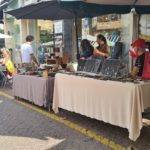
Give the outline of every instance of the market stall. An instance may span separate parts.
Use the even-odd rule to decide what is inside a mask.
[[[41,77],[32,76],[26,75],[15,75],[13,78],[13,95],[16,97],[18,97],[29,101],[35,104],[35,105],[42,106],[46,107],[47,106],[50,104],[53,96],[53,89],[54,81],[54,77],[49,77],[48,79]]]
[[[58,112],[58,108],[62,108],[71,111],[85,115],[89,117],[104,121],[117,126],[123,127],[128,129],[129,133],[129,138],[135,141],[139,137],[142,126],[142,113],[146,107],[150,107],[150,103],[148,98],[150,95],[147,89],[150,89],[150,82],[146,83],[142,81],[134,83],[130,82],[124,82],[114,81],[106,80],[108,81],[92,78],[90,78],[72,75],[60,74],[58,73],[55,77],[55,81],[53,103],[53,108],[55,112]],[[144,6],[138,6],[139,3],[131,3],[122,3],[119,5],[110,5],[114,2],[108,3],[104,7],[103,3],[99,3],[102,5],[91,4],[83,2],[64,2],[60,3],[47,1],[49,2],[43,2],[36,4],[31,5],[7,12],[8,13],[20,19],[49,19],[53,20],[64,19],[70,19],[74,18],[76,27],[76,37],[78,37],[77,22],[77,18],[88,17],[92,17],[104,14],[115,13],[127,13],[131,11],[131,6],[136,8],[134,9],[140,13],[139,9],[144,11],[144,13],[148,11],[149,3],[147,3],[148,7]],[[43,101],[39,104],[44,106],[46,95],[46,88],[45,84],[42,85],[41,83],[37,84],[36,81],[31,85],[30,90],[26,90],[26,95],[30,94],[29,95],[28,100],[35,94],[37,94],[34,100],[38,97]],[[76,39],[77,53],[79,55],[78,42]],[[40,87],[43,92],[39,97],[37,96],[40,92]],[[109,68],[110,72],[114,71],[111,66]],[[31,88],[34,84],[36,86],[34,90]],[[58,11],[62,13],[54,13]],[[120,29],[120,25],[116,28]],[[108,70],[105,75],[108,75]],[[22,89],[20,92],[23,92],[23,87]],[[14,87],[16,87],[15,84],[14,82]],[[127,35],[125,30],[125,35]],[[33,98],[30,99],[33,101]],[[97,73],[97,69],[95,73]],[[26,84],[26,82],[22,87]],[[37,104],[37,102],[33,102]]]
[[[55,77],[54,95],[53,100],[53,109],[57,114],[58,108],[62,108],[66,110],[74,112],[93,118],[112,124],[118,126],[128,129],[129,133],[129,138],[134,141],[139,137],[142,126],[142,113],[146,107],[150,107],[150,102],[149,100],[150,94],[148,89],[150,89],[150,82],[141,81],[138,83],[125,82],[113,81],[107,81],[84,77],[72,75],[62,74],[57,74]]]

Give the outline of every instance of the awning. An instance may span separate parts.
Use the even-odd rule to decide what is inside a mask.
[[[135,11],[139,14],[150,14],[150,0],[84,0],[89,3],[100,4],[108,5],[112,4],[117,5],[122,5],[126,6],[129,5],[132,7],[130,8],[135,8]]]
[[[8,2],[6,2],[0,5],[0,23],[2,23],[3,17],[3,9],[7,8],[8,4]]]
[[[84,0],[89,3],[102,4],[107,5],[111,4],[118,5],[131,5],[129,6],[135,5],[139,6],[150,5],[150,1],[148,0]]]
[[[80,18],[87,17],[92,17],[106,14],[117,13],[125,14],[130,12],[131,8],[130,6],[116,5],[93,4],[84,2],[82,1],[44,1],[46,2],[42,2],[30,5],[23,7],[10,11],[6,12],[7,13],[14,16],[18,19],[47,19],[54,20],[67,19],[71,19],[76,17]]]

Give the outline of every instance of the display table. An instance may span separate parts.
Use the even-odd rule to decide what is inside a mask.
[[[93,118],[118,126],[128,129],[129,133],[129,138],[134,141],[139,137],[142,126],[142,112],[145,108],[150,106],[150,93],[149,91],[150,87],[150,83],[144,83],[136,84],[127,82],[125,83],[114,81],[106,81],[89,78],[71,75],[61,74],[57,74],[55,77],[54,93],[53,102],[53,109],[57,114],[58,108],[62,108],[66,110],[74,112]]]
[[[52,77],[50,77],[47,79],[41,77],[37,77],[24,75],[15,75],[13,78],[13,95],[17,97],[22,98],[29,101],[34,103],[35,105],[42,106],[47,106],[48,102],[49,104],[52,99],[53,95],[54,78]]]

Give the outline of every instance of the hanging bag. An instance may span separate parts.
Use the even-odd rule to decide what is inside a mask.
[[[146,52],[145,55],[144,68],[143,67],[142,79],[150,80],[150,52]]]

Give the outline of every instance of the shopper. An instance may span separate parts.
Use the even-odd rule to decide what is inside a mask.
[[[26,42],[21,46],[22,58],[22,62],[23,66],[31,65],[32,61],[33,62],[38,66],[39,66],[39,64],[33,52],[32,43],[32,42],[34,39],[35,38],[31,35],[28,35],[26,38]]]
[[[134,48],[135,54],[136,52],[137,57],[134,68],[133,69],[131,73],[131,74],[133,77],[140,76],[141,78],[143,71],[145,56],[145,42],[146,41],[142,40],[139,39],[135,41],[130,45]]]
[[[93,55],[94,48],[93,47],[90,43],[90,41],[86,39],[83,39],[81,42],[81,49],[82,51],[80,53],[80,59],[86,59]]]
[[[98,35],[97,36],[97,40],[98,46],[95,50],[94,48],[94,56],[99,56],[101,59],[101,57],[105,58],[109,58],[110,56],[110,48],[107,44],[106,38],[102,35],[100,34]]]

